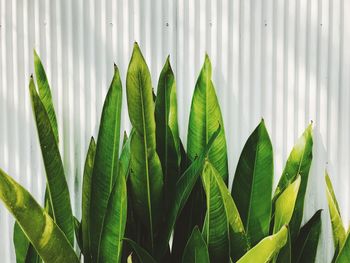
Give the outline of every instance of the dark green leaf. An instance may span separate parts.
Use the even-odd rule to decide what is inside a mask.
[[[140,263],[156,263],[156,262],[148,252],[137,244],[137,243],[130,239],[125,239],[132,248],[137,256],[137,259],[138,257]]]
[[[141,220],[148,231],[149,246],[151,251],[153,250],[155,228],[159,219],[161,205],[163,192],[163,177],[161,164],[156,151],[156,129],[154,113],[154,104],[152,96],[152,87],[151,78],[149,70],[137,43],[135,43],[130,63],[128,68],[126,84],[128,108],[130,120],[135,132],[131,137],[130,145],[131,153],[131,171],[130,178],[133,207],[139,219]]]
[[[103,263],[114,262],[121,262],[122,246],[124,235],[126,223],[127,215],[127,192],[125,178],[124,174],[119,174],[116,181],[111,194],[108,205],[104,222],[103,227],[100,246],[99,251],[99,262]]]
[[[184,252],[182,260],[183,263],[210,263],[207,245],[206,244],[197,226],[193,229],[193,231],[188,241],[184,250]]]
[[[237,167],[232,188],[232,195],[242,219],[244,226],[253,246],[269,233],[269,228],[271,212],[271,200],[273,177],[273,154],[271,142],[263,119],[247,140],[240,157]]]
[[[159,258],[164,254],[176,221],[176,220],[184,207],[197,180],[202,171],[205,161],[207,158],[208,153],[221,131],[221,127],[219,126],[216,131],[211,137],[204,151],[200,154],[183,174],[177,182],[172,202],[168,212],[166,213],[167,219],[164,228],[160,233],[159,238],[157,244],[157,252]]]
[[[102,226],[113,184],[118,173],[120,133],[120,125],[122,98],[122,86],[117,66],[115,64],[114,71],[114,75],[104,102],[97,141],[96,148],[93,171],[91,181],[91,196],[90,223],[91,249],[93,261],[97,262],[97,251],[99,247]]]
[[[156,136],[157,151],[163,168],[165,193],[165,201],[168,201],[174,190],[175,185],[180,175],[181,154],[180,149],[180,141],[178,128],[177,111],[176,85],[174,75],[170,64],[169,57],[168,57],[160,75],[158,83],[157,94],[155,105]]]
[[[82,214],[81,227],[82,233],[83,247],[82,251],[84,256],[85,263],[89,263],[92,262],[90,235],[90,216],[91,194],[91,179],[93,170],[96,147],[95,141],[93,137],[91,137],[88,150],[86,157],[84,168],[83,180],[82,199]]]
[[[36,78],[39,91],[39,96],[48,115],[52,129],[53,132],[57,143],[59,142],[58,128],[55,111],[53,105],[51,92],[50,88],[45,71],[39,56],[38,55],[34,49],[34,65]]]
[[[65,176],[63,166],[56,139],[55,140],[54,132],[51,126],[49,117],[41,100],[37,93],[32,77],[29,86],[32,103],[33,112],[35,117],[38,134],[45,167],[47,181],[47,185],[50,198],[53,215],[53,218],[57,224],[64,233],[71,244],[74,244],[74,229],[73,218],[68,187]]]
[[[24,263],[27,254],[28,248],[30,243],[17,222],[15,222],[14,226],[13,239],[16,257],[16,262],[19,263]]]
[[[310,263],[315,262],[318,244],[321,231],[321,214],[322,210],[318,210],[312,217],[300,230],[300,232],[293,246],[293,262],[298,263],[303,263],[305,262]]]

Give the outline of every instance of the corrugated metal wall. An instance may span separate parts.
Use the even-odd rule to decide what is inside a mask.
[[[333,248],[325,197],[323,169],[328,168],[333,181],[345,222],[350,218],[349,196],[350,152],[350,0],[226,0],[216,1],[156,0],[152,1],[132,0],[72,1],[26,0],[0,1],[0,166],[31,191],[38,200],[43,200],[44,184],[44,171],[29,98],[28,85],[30,75],[33,71],[33,47],[37,50],[42,58],[52,87],[61,138],[60,148],[68,178],[74,209],[79,219],[83,161],[90,136],[95,135],[104,97],[113,73],[113,62],[117,62],[124,80],[133,42],[138,40],[152,73],[153,84],[156,88],[159,73],[168,53],[176,74],[177,82],[181,136],[185,141],[191,98],[195,82],[206,52],[210,55],[213,65],[213,78],[221,105],[224,118],[229,150],[230,170],[232,175],[245,140],[263,116],[274,144],[276,184],[293,143],[310,121],[314,121],[315,133],[314,160],[311,173],[305,217],[309,218],[319,207],[325,208],[323,215],[324,222],[318,262],[330,262]],[[13,219],[0,204],[0,254],[2,262],[15,262],[12,241]],[[129,129],[128,114],[124,111],[122,119],[124,128]]]

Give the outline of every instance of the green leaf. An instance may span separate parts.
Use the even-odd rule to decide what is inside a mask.
[[[54,263],[69,262],[74,262],[78,263],[79,261],[72,247],[64,234],[61,230],[47,213],[34,199],[26,190],[3,171],[0,168],[0,198],[4,203],[7,208],[15,218],[21,228],[44,262]]]
[[[337,248],[337,247],[342,248],[345,242],[346,238],[346,233],[342,220],[337,200],[334,191],[332,184],[328,175],[327,170],[325,173],[326,188],[326,192],[331,222],[333,234],[334,247]]]
[[[91,181],[91,196],[90,219],[90,235],[92,258],[95,263],[98,259],[97,255],[97,251],[99,247],[102,226],[107,207],[110,194],[112,190],[113,183],[118,173],[120,133],[120,125],[122,98],[122,86],[117,66],[115,64],[114,69],[114,75],[104,102],[97,141],[96,148],[93,171]]]
[[[287,242],[285,245],[278,253],[277,260],[275,255],[275,257],[276,261],[274,262],[281,263],[293,263],[292,258],[292,245],[289,230],[288,228],[288,237]]]
[[[311,218],[301,229],[299,234],[293,246],[293,262],[297,263],[308,262],[315,262],[316,258],[318,244],[321,231],[321,214],[322,210],[318,210]]]
[[[207,211],[204,225],[203,230],[203,236],[206,241],[208,248],[211,262],[228,262],[230,257],[230,247],[229,228],[228,215],[229,211],[226,210],[225,204],[223,198],[223,193],[219,190],[221,190],[218,185],[217,177],[220,177],[214,167],[207,161],[204,166],[202,176],[203,184],[207,198]]]
[[[130,63],[128,69],[126,82],[128,109],[131,123],[134,129],[134,133],[131,137],[130,147],[131,149],[131,171],[130,178],[133,207],[139,219],[141,220],[148,231],[149,242],[151,251],[153,250],[154,236],[155,228],[161,212],[161,204],[163,192],[163,177],[161,164],[156,151],[156,129],[154,113],[154,104],[152,96],[152,86],[150,73],[148,68],[137,43],[135,43]]]
[[[165,222],[164,229],[160,232],[157,244],[157,252],[159,259],[164,253],[171,236],[176,221],[181,212],[185,205],[196,183],[198,178],[202,171],[205,161],[210,150],[221,131],[221,127],[219,126],[216,131],[211,137],[207,145],[204,150],[192,163],[186,171],[185,171],[176,184],[174,195],[169,210],[166,214],[166,218]]]
[[[84,262],[88,263],[92,262],[90,235],[90,216],[91,194],[91,180],[94,164],[94,159],[95,155],[96,147],[95,141],[93,137],[91,137],[88,150],[86,157],[84,168],[83,178],[82,201],[82,214],[81,225],[82,233],[83,247],[82,251],[84,256]]]
[[[38,55],[34,49],[34,66],[37,83],[39,91],[39,96],[41,100],[48,115],[51,126],[57,143],[59,142],[58,128],[56,116],[52,100],[52,97],[50,88],[45,71],[39,56]]]
[[[175,185],[181,173],[180,168],[181,161],[180,142],[178,127],[177,112],[176,84],[173,72],[170,64],[169,57],[168,57],[160,75],[158,83],[157,94],[155,105],[156,136],[157,151],[162,165],[164,177],[165,201],[168,201],[174,190]]]
[[[277,233],[283,226],[289,224],[290,221],[292,217],[295,205],[296,200],[301,182],[301,178],[299,175],[296,180],[285,189],[277,199],[275,203],[275,207],[274,226],[273,233]]]
[[[273,206],[275,201],[288,185],[290,185],[297,177],[300,173],[301,179],[301,183],[296,202],[292,218],[289,225],[289,229],[291,234],[292,241],[294,241],[298,234],[302,219],[303,215],[304,201],[308,180],[309,172],[312,160],[312,149],[313,145],[312,132],[312,124],[310,124],[296,143],[293,148],[289,156],[285,167],[282,175],[280,179],[274,195],[273,202]]]
[[[231,196],[223,180],[216,169],[207,161],[203,168],[202,178],[204,187],[207,197],[207,211],[206,218],[203,230],[203,236],[208,246],[211,262],[229,262],[230,255],[235,260],[239,259],[248,249],[248,243],[244,227],[237,209]]]
[[[338,257],[337,257],[335,262],[338,263],[346,263],[350,262],[350,236],[348,231],[346,238],[346,239],[343,246],[340,250]]]
[[[221,112],[219,104],[211,78],[212,70],[211,63],[207,54],[199,76],[197,80],[193,96],[189,120],[187,147],[189,158],[193,161],[204,149],[213,133],[216,131],[218,124],[222,127],[219,135],[217,139],[214,143],[208,155],[209,160],[218,171],[226,184],[228,181],[228,169],[227,154],[225,134]]]
[[[240,156],[235,175],[232,187],[232,195],[236,204],[251,243],[254,245],[269,233],[269,228],[271,212],[271,200],[273,177],[273,152],[271,142],[263,119],[250,136],[247,141]]]
[[[208,55],[206,55],[202,68],[196,83],[192,99],[189,121],[187,139],[187,155],[192,162],[196,157],[200,155],[212,134],[216,131],[217,126],[221,125],[221,131],[218,137],[208,155],[209,160],[218,171],[227,185],[228,181],[228,173],[227,150],[224,127],[220,107],[212,80],[211,81],[212,69]],[[184,229],[188,230],[183,234],[184,240],[176,240],[174,247],[180,243],[180,250],[182,250],[184,245],[192,231],[195,225],[202,227],[205,215],[205,196],[201,182],[198,181],[193,193],[190,197],[189,206],[193,208],[186,221],[188,225]],[[179,254],[183,251],[179,251]]]
[[[123,144],[122,150],[120,155],[119,164],[119,174],[123,175],[127,181],[127,179],[129,174],[130,166],[131,153],[130,150],[130,139],[133,133],[133,130],[132,130],[129,138],[126,138],[124,143]]]
[[[104,222],[99,251],[99,262],[103,263],[114,262],[121,262],[122,246],[124,235],[126,223],[127,215],[127,194],[126,183],[125,178],[123,174],[119,174],[116,181],[114,186],[110,197],[106,214]]]
[[[286,244],[288,236],[288,230],[286,226],[283,226],[280,231],[273,235],[267,237],[262,240],[255,246],[244,255],[241,259],[236,262],[239,263],[252,263],[250,262],[259,263],[266,263],[271,261],[274,257],[280,250]]]
[[[81,222],[75,217],[74,216],[74,221],[75,235],[77,242],[78,245],[81,251],[83,249],[83,245],[82,234]]]
[[[197,226],[193,229],[193,231],[186,245],[182,259],[182,263],[210,263],[207,245],[206,244]]]
[[[33,246],[29,241],[28,239],[19,225],[16,220],[14,227],[14,244],[16,256],[16,262],[19,263],[40,263],[41,261],[40,257],[38,255]]]
[[[17,222],[15,222],[14,226],[13,239],[16,257],[16,262],[19,263],[24,263],[27,254],[28,248],[30,243]]]
[[[37,92],[32,77],[29,86],[33,111],[35,117],[38,134],[46,173],[47,184],[54,220],[67,237],[67,238],[72,246],[74,242],[74,226],[68,186],[66,180],[63,166],[59,150],[50,121],[48,114]]]
[[[148,252],[137,244],[137,243],[130,239],[125,238],[124,240],[128,242],[128,243],[132,248],[137,256],[137,259],[138,257],[140,263],[156,263],[156,262]]]

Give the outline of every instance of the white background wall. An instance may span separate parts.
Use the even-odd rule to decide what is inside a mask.
[[[324,168],[329,170],[346,224],[350,216],[349,198],[350,144],[350,0],[174,0],[132,0],[76,0],[72,1],[64,0],[0,0],[0,166],[33,193],[37,200],[43,200],[45,175],[29,99],[28,84],[30,75],[33,71],[33,47],[37,50],[43,60],[53,92],[54,104],[57,112],[60,136],[60,148],[69,183],[74,210],[80,219],[80,201],[83,164],[90,136],[96,134],[103,100],[113,73],[113,62],[118,63],[124,83],[133,42],[138,40],[152,73],[152,80],[155,87],[166,56],[170,54],[177,81],[180,129],[182,138],[185,142],[191,98],[195,82],[206,52],[210,55],[213,65],[213,78],[223,113],[228,143],[231,179],[241,150],[247,138],[263,116],[274,144],[276,185],[287,157],[295,141],[310,121],[314,121],[314,157],[308,190],[308,203],[305,209],[305,218],[309,218],[319,208],[324,208],[323,215],[324,220],[318,262],[330,262],[333,249],[327,209],[325,199]],[[2,262],[15,262],[12,240],[13,220],[1,203],[0,208],[0,257]],[[122,119],[124,129],[129,129],[128,115],[125,109]]]

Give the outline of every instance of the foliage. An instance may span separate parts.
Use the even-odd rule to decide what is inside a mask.
[[[168,57],[159,78],[157,92],[153,94],[151,76],[145,60],[137,43],[135,43],[126,78],[126,90],[127,104],[132,130],[121,142],[122,83],[117,66],[104,102],[97,140],[91,138],[84,165],[82,192],[82,216],[80,221],[73,216],[68,188],[59,148],[58,126],[49,83],[39,56],[34,52],[35,71],[38,91],[31,77],[29,88],[46,173],[47,185],[44,206],[40,206],[28,192],[0,169],[0,198],[15,218],[14,239],[17,263],[32,262],[79,262],[80,256],[86,263],[119,262],[298,262],[314,262],[321,228],[320,210],[301,228],[305,194],[312,157],[312,126],[307,128],[294,147],[289,157],[275,193],[272,198],[274,172],[272,143],[263,119],[249,137],[240,156],[231,190],[228,185],[228,158],[224,126],[219,103],[211,77],[211,63],[207,54],[194,90],[189,121],[186,152],[179,135],[175,76]],[[341,223],[339,210],[329,180],[327,176],[328,196],[335,238],[335,245],[339,247],[338,263],[349,256],[346,252],[350,242]],[[76,243],[80,248],[80,254],[76,254],[73,248]]]

